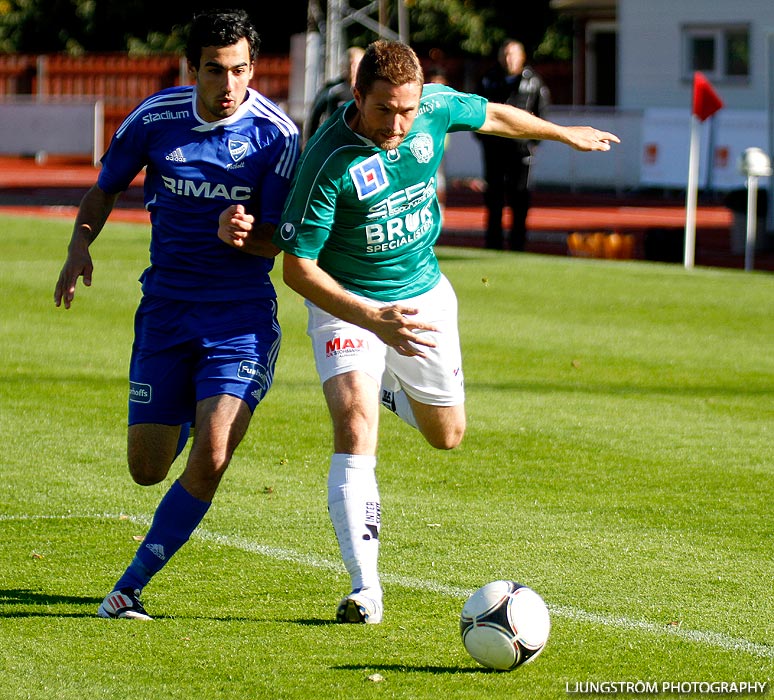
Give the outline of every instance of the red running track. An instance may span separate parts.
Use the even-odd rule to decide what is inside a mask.
[[[586,206],[582,196],[538,195],[528,215],[527,226],[530,233],[526,251],[567,254],[566,235],[574,231],[585,232],[600,231],[634,235],[638,240],[636,257],[642,257],[642,242],[649,230],[660,229],[682,237],[685,225],[685,207],[680,204],[660,204],[613,200],[599,205],[599,196],[590,196],[596,203]],[[51,157],[44,163],[36,163],[34,159],[0,157],[0,211],[12,214],[74,218],[80,196],[95,182],[99,169],[87,162]],[[743,256],[731,254],[730,239],[734,216],[728,208],[721,206],[699,206],[696,215],[696,264],[743,267]],[[445,208],[443,233],[439,243],[482,247],[487,216],[484,207],[467,193],[460,199],[474,204],[461,206],[454,205],[454,192],[449,192],[449,200],[453,204]],[[142,173],[131,185],[135,195],[128,201],[122,201],[110,216],[113,221],[148,223],[148,215],[141,206],[138,193],[143,181]],[[774,269],[774,254],[756,254],[756,269]],[[55,204],[44,203],[53,192],[67,192],[70,204],[62,204],[61,193]],[[504,225],[507,231],[510,215],[507,209],[504,215]]]

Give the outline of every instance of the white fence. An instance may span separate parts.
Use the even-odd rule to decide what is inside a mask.
[[[86,155],[96,166],[102,153],[104,123],[103,104],[100,99],[20,97],[0,98],[0,155],[29,155],[41,158],[46,154],[67,155]]]
[[[542,142],[536,151],[532,176],[534,186],[559,186],[574,189],[611,189],[617,191],[637,190],[644,187],[685,188],[687,183],[691,117],[689,109],[616,110],[605,108],[553,107],[549,116],[552,121],[565,125],[591,125],[617,134],[622,140],[607,153],[582,153],[556,142]],[[744,187],[744,177],[738,172],[738,159],[747,147],[768,148],[768,123],[766,112],[724,109],[702,124],[702,148],[700,188],[725,191]],[[483,170],[480,146],[472,132],[450,134],[445,163],[447,178],[481,178]]]

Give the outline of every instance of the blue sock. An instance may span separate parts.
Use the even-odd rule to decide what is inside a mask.
[[[176,480],[157,507],[152,524],[144,540],[130,565],[116,584],[115,589],[128,588],[142,590],[151,578],[159,571],[190,537],[203,518],[211,504],[190,495]]]

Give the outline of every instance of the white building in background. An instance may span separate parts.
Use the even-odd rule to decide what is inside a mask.
[[[685,107],[690,104],[693,70],[701,70],[722,95],[727,107],[738,110],[765,110],[767,106],[767,54],[769,38],[774,36],[774,3],[769,0],[618,0],[618,106],[625,108]]]
[[[589,123],[617,133],[623,142],[607,154],[579,154],[558,143],[542,143],[537,152],[533,172],[536,185],[631,190],[646,188],[685,188],[687,178],[690,122],[694,70],[704,73],[724,102],[724,108],[703,124],[700,187],[721,192],[742,187],[745,181],[738,171],[738,159],[747,147],[757,147],[772,153],[772,104],[774,100],[774,0],[551,0],[555,10],[572,14],[575,28],[573,79],[573,105],[554,105],[549,118],[563,124]],[[453,134],[447,157],[447,177],[480,177],[480,152],[471,134]]]

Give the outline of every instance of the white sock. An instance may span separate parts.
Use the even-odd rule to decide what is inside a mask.
[[[328,511],[336,534],[344,564],[351,578],[352,590],[370,589],[369,594],[381,596],[381,587],[377,570],[380,526],[380,501],[375,473],[376,457],[367,455],[332,454],[328,479]]]
[[[407,395],[403,390],[400,383],[390,370],[386,369],[382,377],[381,392],[381,404],[394,413],[413,428],[418,429],[417,423]]]

